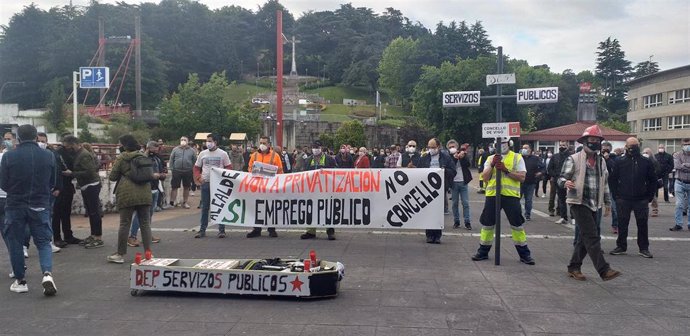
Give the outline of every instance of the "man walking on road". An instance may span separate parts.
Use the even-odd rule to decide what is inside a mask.
[[[588,253],[601,279],[607,281],[618,277],[621,273],[610,268],[609,264],[604,259],[600,243],[601,239],[597,221],[600,209],[605,206],[605,216],[608,216],[610,209],[610,196],[607,190],[608,178],[608,173],[605,162],[598,152],[601,148],[601,143],[603,136],[597,124],[587,128],[578,141],[584,145],[583,150],[568,158],[564,165],[562,172],[558,180],[559,186],[567,189],[568,201],[571,206],[572,212],[578,227],[578,235],[568,269],[569,276],[580,281],[587,280],[581,271],[582,262]]]
[[[44,296],[52,296],[58,292],[52,276],[52,252],[51,248],[52,234],[50,218],[50,202],[51,192],[56,184],[55,161],[53,154],[40,148],[37,143],[37,129],[31,125],[21,125],[17,132],[19,144],[16,149],[4,154],[0,166],[0,188],[7,193],[5,208],[5,220],[0,225],[3,238],[7,244],[15,280],[10,287],[11,292],[23,293],[28,291],[28,287],[25,277],[25,262],[22,249],[26,233],[27,227],[38,249],[40,266],[43,274],[42,284]]]
[[[683,223],[683,214],[688,212],[690,200],[690,138],[684,138],[682,141],[682,150],[678,152],[674,153],[674,168],[676,171],[675,186],[674,184],[676,202],[675,217],[675,226],[669,229],[672,231],[682,231]],[[688,230],[690,230],[690,222],[688,222]]]
[[[543,175],[544,167],[541,160],[538,156],[532,155],[532,148],[527,144],[522,146],[521,154],[526,166],[526,176],[524,181],[521,185],[521,193],[525,203],[525,210],[524,214],[526,221],[531,221],[531,213],[533,202],[533,198],[535,195],[535,191],[538,187],[538,182]]]
[[[525,163],[521,155],[513,152],[510,148],[511,141],[507,138],[502,138],[502,142],[497,145],[497,153],[487,158],[483,175],[484,181],[487,181],[486,188],[486,200],[480,219],[482,226],[480,236],[480,246],[476,254],[471,259],[475,261],[486,260],[494,239],[494,231],[496,220],[496,196],[501,198],[501,206],[511,226],[512,237],[521,262],[533,266],[535,262],[527,245],[527,238],[523,227],[524,219],[521,212],[520,197],[520,183],[524,181],[526,173]],[[498,170],[502,171],[501,178],[501,193],[497,196],[496,189],[496,174]]]
[[[658,144],[658,153],[654,155],[659,165],[661,171],[663,184],[663,191],[664,201],[668,203],[669,201],[669,188],[674,188],[674,185],[669,186],[669,174],[671,174],[674,168],[674,159],[672,155],[666,152],[664,144]]]
[[[616,255],[625,254],[627,250],[627,244],[628,228],[631,212],[634,212],[637,225],[637,241],[640,256],[647,258],[653,257],[649,250],[648,228],[649,204],[657,191],[657,178],[654,166],[651,160],[642,156],[638,139],[631,137],[626,140],[626,155],[617,160],[611,175],[611,191],[615,198],[618,209],[619,229],[618,238],[616,242],[617,247],[609,254]]]

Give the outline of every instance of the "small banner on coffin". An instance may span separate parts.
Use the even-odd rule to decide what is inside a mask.
[[[252,227],[260,226],[278,228],[320,228],[407,229],[443,229],[443,203],[444,185],[442,169],[326,169],[271,176],[259,176],[243,172],[213,168],[211,175],[210,220],[212,224]]]

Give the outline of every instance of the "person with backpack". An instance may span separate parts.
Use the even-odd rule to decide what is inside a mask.
[[[277,173],[281,175],[284,171],[282,162],[279,154],[271,146],[270,141],[268,136],[260,136],[258,152],[257,150],[250,156],[248,168],[248,172],[252,172],[255,163],[258,162],[275,166],[277,166]],[[253,228],[254,229],[245,236],[248,238],[253,238],[261,236],[262,227],[258,226]],[[269,237],[275,238],[277,235],[275,228],[268,228]]]
[[[151,186],[151,181],[156,180],[162,176],[158,173],[154,173],[152,160],[140,153],[140,146],[135,138],[128,133],[119,138],[121,154],[117,157],[109,176],[110,181],[116,182],[115,192],[117,205],[120,217],[120,224],[118,234],[117,252],[108,256],[106,261],[123,265],[127,249],[127,245],[132,217],[135,212],[139,219],[143,245],[145,251],[150,251],[151,240],[150,209],[152,205]]]
[[[63,140],[63,147],[69,152],[73,154],[74,159],[73,170],[66,170],[62,172],[62,176],[73,176],[77,181],[77,185],[81,192],[85,210],[88,216],[90,225],[91,235],[81,242],[86,249],[99,248],[104,246],[102,239],[102,215],[100,198],[101,185],[99,173],[99,168],[96,157],[84,148],[76,137],[72,136],[66,136]]]
[[[158,200],[162,187],[162,182],[167,178],[167,169],[163,161],[159,156],[160,147],[156,141],[149,141],[146,146],[144,156],[149,158],[151,160],[153,173],[158,173],[158,178],[150,182],[152,201],[152,205],[149,210],[149,218],[152,218],[156,204],[158,204]],[[129,236],[126,244],[131,247],[139,247],[139,242],[136,237],[140,227],[140,221],[137,214],[135,214],[132,223]],[[152,235],[151,238],[152,243],[159,243],[161,239]],[[151,223],[151,219],[148,221]]]

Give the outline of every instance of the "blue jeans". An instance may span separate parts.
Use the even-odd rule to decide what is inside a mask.
[[[460,199],[462,202],[464,223],[470,223],[471,221],[468,190],[468,185],[464,182],[454,182],[453,184],[451,198],[452,196],[452,208],[455,222],[459,222],[460,218],[458,205]]]
[[[611,211],[612,227],[614,228],[618,228],[618,215],[617,206],[614,197],[611,197]]]
[[[676,200],[675,219],[675,225],[682,227],[684,221],[683,216],[683,212],[688,211],[690,199],[690,183],[685,183],[677,179],[676,179],[674,187],[674,191]],[[690,228],[690,221],[688,224]]]
[[[536,184],[523,184],[525,183],[521,184],[521,192],[522,196],[525,200],[525,204],[524,206],[525,212],[525,216],[526,220],[531,218],[531,214],[533,202],[534,193],[535,193]]]
[[[200,228],[200,232],[205,232],[208,225],[209,214],[210,206],[210,184],[207,182],[201,185],[201,209]],[[219,233],[225,233],[225,225],[218,225]]]
[[[23,254],[23,246],[26,234],[25,232],[27,225],[39,253],[39,260],[42,272],[52,272],[52,250],[50,244],[52,240],[52,228],[50,220],[50,211],[47,209],[39,211],[34,211],[27,208],[5,208],[5,220],[2,226],[2,234],[3,238],[7,244],[13,271],[16,279],[23,280],[25,275],[25,262]]]
[[[137,231],[139,230],[140,224],[137,213],[135,212],[132,222],[129,237],[136,238],[137,236]],[[154,191],[156,192],[152,192],[152,205],[150,208],[149,223],[151,223],[151,219],[153,215],[159,196],[159,191]]]

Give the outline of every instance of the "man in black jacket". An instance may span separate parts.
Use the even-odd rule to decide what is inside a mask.
[[[406,168],[416,168],[419,164],[421,156],[417,148],[416,141],[410,140],[406,147],[405,153],[401,153],[402,159],[401,167]]]
[[[469,202],[468,187],[472,179],[472,176],[470,170],[470,162],[467,153],[467,148],[465,146],[458,148],[459,145],[456,140],[449,140],[446,146],[453,161],[456,172],[451,192],[452,200],[452,208],[454,219],[454,223],[453,228],[456,229],[460,227],[459,205],[459,201],[462,201],[464,225],[467,230],[471,230],[471,218]]]
[[[418,168],[444,168],[444,179],[445,183],[444,188],[444,193],[451,188],[456,173],[455,166],[450,156],[446,153],[441,151],[441,142],[436,138],[432,138],[427,145],[428,152],[420,161]],[[442,234],[442,230],[426,230],[427,243],[434,244],[440,244]]]
[[[612,193],[616,198],[616,204],[618,208],[619,230],[616,248],[609,254],[616,255],[625,254],[627,250],[628,227],[631,211],[634,212],[638,229],[637,242],[639,249],[639,255],[646,258],[653,258],[652,254],[649,252],[648,225],[649,210],[648,203],[652,201],[657,190],[657,179],[654,166],[651,160],[642,156],[638,139],[631,137],[626,140],[626,155],[617,160],[611,175],[612,185]]]
[[[555,223],[560,224],[565,224],[568,220],[568,208],[566,204],[566,196],[567,192],[565,188],[560,188],[556,182],[561,173],[562,168],[566,160],[570,155],[567,141],[559,141],[559,152],[553,155],[552,159],[551,159],[547,168],[547,172],[552,180],[552,186],[555,189],[558,196],[558,212],[561,218]],[[554,215],[554,202],[555,196],[552,191],[550,195],[549,204],[548,208],[550,215]]]
[[[524,144],[521,150],[521,154],[526,166],[526,176],[521,185],[521,194],[525,201],[524,209],[524,213],[526,221],[531,221],[531,213],[534,194],[537,187],[539,179],[542,177],[544,171],[544,167],[541,159],[537,156],[533,155],[532,149],[529,144]]]
[[[665,151],[665,144],[658,144],[658,152],[655,157],[659,164],[662,176],[663,184],[664,201],[668,203],[669,201],[669,180],[668,175],[673,171],[674,167],[673,156]],[[670,187],[673,188],[673,186]]]
[[[616,154],[612,152],[612,147],[611,143],[604,141],[602,145],[601,153],[606,163],[607,170],[610,176],[615,166],[615,162],[617,158]],[[615,201],[615,197],[612,193],[613,187],[610,185],[614,182],[609,178],[608,182],[611,193],[611,223],[613,234],[618,234],[618,222],[617,207]]]

